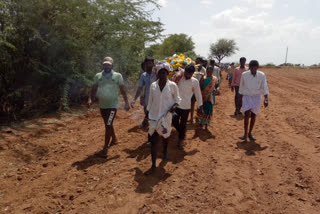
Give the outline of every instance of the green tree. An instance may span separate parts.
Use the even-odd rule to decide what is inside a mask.
[[[210,51],[209,58],[213,58],[217,59],[219,63],[221,62],[223,58],[228,57],[234,54],[235,54],[236,51],[239,50],[236,44],[236,42],[232,39],[219,39],[216,43],[212,43],[210,46]]]
[[[156,43],[158,44],[153,44],[149,46],[149,47],[145,49],[145,56],[150,56],[155,57],[158,59],[161,59],[158,57],[156,57],[157,52],[159,52],[159,51],[161,44]]]
[[[14,0],[1,0],[0,6],[0,115],[10,115],[16,113],[36,111],[40,109],[44,111],[68,107],[68,96],[74,82],[90,85],[93,74],[101,70],[101,60],[108,55],[113,57],[115,62],[115,70],[124,74],[125,78],[135,74],[139,71],[139,63],[144,56],[145,45],[160,38],[160,34],[162,30],[162,23],[151,19],[152,11],[146,10],[148,4],[158,8],[156,1],[142,0],[95,0],[30,0],[26,1]]]
[[[270,63],[265,64],[265,66],[273,67],[276,66],[274,63],[270,62]]]
[[[173,34],[164,39],[162,43],[153,45],[149,48],[148,53],[152,53],[154,58],[158,59],[162,59],[168,56],[170,56],[176,53],[182,53],[191,57],[197,56],[196,55],[194,51],[195,45],[193,41],[191,36],[187,36],[186,34]]]

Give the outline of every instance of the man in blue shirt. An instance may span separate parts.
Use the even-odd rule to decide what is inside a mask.
[[[143,127],[147,125],[148,117],[148,113],[147,108],[149,96],[150,88],[151,84],[157,80],[157,77],[155,72],[153,72],[154,64],[154,60],[153,58],[148,56],[148,57],[145,58],[144,63],[144,70],[145,72],[141,74],[140,79],[138,84],[138,88],[136,92],[136,94],[133,101],[132,100],[131,107],[133,108],[135,104],[136,101],[139,97],[143,91],[143,88],[145,88],[144,99],[142,100],[142,104],[144,107],[145,117],[143,122],[142,123]],[[148,142],[150,142],[150,135],[148,138]]]

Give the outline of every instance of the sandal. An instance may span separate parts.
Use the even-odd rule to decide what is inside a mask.
[[[245,135],[241,137],[238,138],[245,141],[247,140],[247,136]]]
[[[184,146],[181,142],[178,146],[178,149],[182,151],[184,150]]]
[[[255,141],[257,139],[251,134],[249,134],[249,139]]]

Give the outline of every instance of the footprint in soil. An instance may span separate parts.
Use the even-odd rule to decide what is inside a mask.
[[[238,148],[241,149],[245,150],[246,151],[245,154],[249,156],[257,155],[256,154],[255,152],[260,151],[262,151],[268,148],[268,146],[261,147],[260,144],[257,143],[253,141],[248,142],[244,141],[240,141],[236,143]]]

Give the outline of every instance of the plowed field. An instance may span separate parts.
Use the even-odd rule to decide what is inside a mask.
[[[45,117],[2,129],[0,137],[0,213],[160,213],[212,213],[216,214],[233,213],[295,213],[320,214],[320,70],[302,69],[282,69],[261,68],[266,73],[270,91],[269,108],[262,108],[257,118],[254,134],[257,142],[243,142],[238,139],[243,133],[243,117],[233,117],[234,107],[234,95],[227,86],[227,81],[223,78],[221,95],[216,98],[217,103],[214,109],[214,117],[208,133],[195,125],[188,124],[185,151],[178,151],[177,146],[177,133],[173,131],[169,147],[170,161],[164,162],[160,159],[162,146],[159,142],[158,169],[154,175],[146,176],[142,173],[151,166],[150,148],[146,143],[146,130],[138,129],[144,113],[139,106],[127,112],[119,110],[114,124],[120,143],[110,148],[108,160],[100,158],[94,154],[102,148],[104,141],[104,131],[103,122],[97,109],[78,115],[62,114]]]

